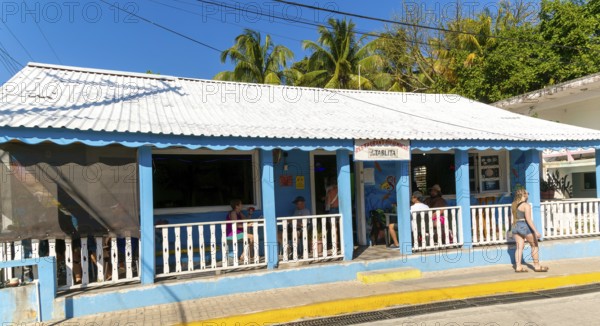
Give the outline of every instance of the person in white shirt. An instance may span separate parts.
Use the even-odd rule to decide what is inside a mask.
[[[412,204],[410,209],[411,213],[424,210],[429,209],[429,207],[423,203],[423,195],[420,191],[416,191],[412,193],[411,200]],[[390,245],[390,248],[399,248],[399,244],[396,229],[398,224],[394,223],[390,223],[389,228],[389,232],[393,242],[393,245]]]

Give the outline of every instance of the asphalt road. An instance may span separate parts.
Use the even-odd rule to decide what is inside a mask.
[[[600,325],[600,292],[588,294],[507,304],[464,309],[396,319],[369,323],[360,325],[419,326],[511,326],[574,325]]]

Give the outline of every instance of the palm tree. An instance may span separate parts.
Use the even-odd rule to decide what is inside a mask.
[[[293,52],[286,47],[281,45],[275,45],[272,41],[270,35],[266,35],[264,44],[261,44],[261,34],[251,29],[245,29],[243,33],[236,37],[234,45],[221,53],[220,59],[222,63],[226,62],[228,57],[235,65],[234,70],[221,72],[214,76],[214,79],[219,80],[246,82],[266,84],[282,84],[282,71],[287,67],[287,60],[292,59],[294,55]]]
[[[379,68],[383,66],[384,59],[373,52],[373,46],[369,44],[362,46],[355,36],[355,24],[350,21],[330,19],[328,21],[329,27],[321,26],[317,29],[320,35],[317,42],[307,40],[303,41],[303,49],[312,51],[307,64],[307,72],[301,76],[300,84],[307,86],[346,89],[371,89],[375,88],[374,82],[368,78],[375,75]],[[359,77],[359,69],[363,74]]]

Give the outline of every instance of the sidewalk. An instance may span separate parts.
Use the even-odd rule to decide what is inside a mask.
[[[218,325],[277,323],[349,313],[382,309],[388,307],[507,293],[513,293],[551,289],[565,286],[578,285],[600,282],[600,260],[593,258],[555,261],[545,262],[551,269],[546,273],[536,273],[531,270],[527,273],[514,273],[511,266],[505,265],[423,273],[422,278],[417,279],[368,284],[364,284],[357,281],[331,283],[223,296],[193,300],[172,304],[161,305],[71,319],[55,323],[107,325],[133,323],[137,325],[209,324]]]

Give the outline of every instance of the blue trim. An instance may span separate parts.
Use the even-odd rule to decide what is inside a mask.
[[[274,172],[273,161],[273,155],[271,150],[261,150],[260,154],[262,170],[261,181],[263,213],[265,221],[266,235],[265,243],[266,245],[265,252],[268,269],[274,269],[278,264],[277,224],[276,219],[275,192]]]
[[[471,200],[470,195],[469,172],[469,161],[468,152],[464,150],[455,150],[454,156],[455,160],[456,199],[457,206],[461,206],[462,216],[458,217],[462,219],[462,228],[457,231],[462,235],[462,239],[465,248],[469,248],[472,244],[472,222],[470,216],[471,213],[470,208]]]
[[[342,225],[341,235],[343,239],[344,260],[348,261],[353,259],[353,250],[354,246],[353,239],[353,231],[352,222],[353,218],[352,213],[352,199],[351,188],[350,165],[349,152],[346,150],[337,150],[336,153],[337,173],[338,193],[338,200],[340,212],[343,220]]]
[[[153,186],[152,163],[152,148],[149,146],[143,146],[138,149],[138,164],[140,205],[141,253],[140,279],[142,284],[150,284],[154,282],[155,272],[155,235],[153,205]]]
[[[127,147],[138,147],[149,145],[159,148],[178,147],[184,147],[189,149],[208,148],[214,150],[222,150],[230,148],[241,150],[250,150],[258,148],[269,150],[276,148],[280,148],[284,150],[290,150],[296,148],[306,151],[322,148],[328,151],[333,151],[341,148],[353,151],[354,140],[326,139],[292,139],[270,138],[228,137],[186,136],[167,135],[163,134],[81,131],[77,130],[43,128],[18,128],[0,127],[0,143],[18,140],[28,144],[36,144],[46,141],[50,141],[60,145],[66,145],[78,142],[91,146],[104,146],[112,144],[120,144]]]
[[[0,127],[0,143],[16,140],[29,144],[35,144],[46,141],[50,141],[60,145],[65,145],[78,142],[91,146],[104,146],[112,144],[120,144],[127,147],[140,147],[146,145],[151,145],[158,148],[183,147],[190,149],[207,148],[215,150],[234,148],[241,150],[249,150],[259,148],[268,150],[278,148],[289,150],[296,148],[307,151],[314,150],[320,148],[329,151],[344,149],[351,151],[354,149],[354,139],[294,139],[243,137],[222,137],[170,135],[163,134],[89,131],[50,128]],[[532,149],[560,149],[564,148],[573,149],[588,147],[600,149],[600,140],[574,141],[520,141],[486,140],[414,140],[410,142],[412,149],[427,151],[437,149],[444,151],[455,149],[467,150],[472,149],[482,150],[491,149],[525,150]]]
[[[411,149],[415,149],[424,151],[428,151],[436,149],[444,151],[449,151],[454,149],[467,150],[471,149],[482,150],[492,149],[497,150],[505,149],[510,150],[518,149],[519,150],[526,150],[533,149],[537,150],[552,149],[577,149],[583,147],[600,148],[600,140],[590,141],[511,141],[489,140],[413,140],[411,143]]]
[[[411,199],[410,188],[410,180],[409,161],[396,161],[396,168],[397,181],[396,186],[396,196],[398,220],[398,235],[400,247],[400,252],[407,255],[412,254],[411,226],[410,197]]]
[[[38,279],[40,290],[40,298],[39,296],[41,310],[40,313],[40,321],[47,321],[53,319],[54,309],[54,301],[56,294],[56,257],[43,257],[41,258],[34,258],[24,259],[2,262],[0,262],[0,268],[6,268],[38,265]],[[1,316],[3,321],[9,321],[14,320],[11,316]],[[34,306],[38,306],[36,302]]]
[[[526,153],[526,189],[529,194],[529,201],[532,206],[533,214],[532,218],[536,229],[539,233],[543,235],[542,228],[541,208],[540,204],[541,200],[540,187],[540,152],[536,150],[528,150]]]

